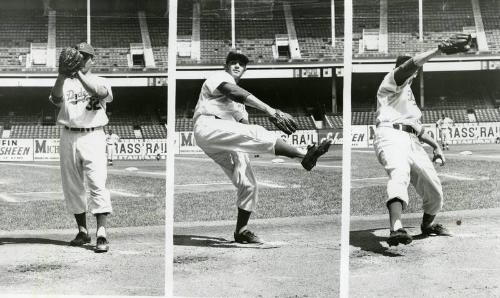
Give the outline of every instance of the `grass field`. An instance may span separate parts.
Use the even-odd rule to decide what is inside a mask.
[[[444,204],[443,211],[490,208],[500,207],[500,197],[497,192],[500,187],[500,162],[499,145],[491,144],[484,145],[452,145],[450,151],[444,151],[447,161],[445,166],[435,166],[442,181],[444,196]],[[383,214],[387,213],[385,205],[387,176],[384,169],[378,162],[372,149],[353,150],[352,159],[351,215]],[[409,188],[410,202],[406,212],[420,212],[422,200],[411,185]],[[460,155],[464,151],[471,151],[473,155]],[[429,155],[431,155],[430,149],[428,149]]]
[[[0,163],[0,207],[0,230],[33,230],[71,228],[75,227],[74,218],[67,211],[63,199],[59,163],[55,162],[37,163],[5,163]],[[115,165],[108,168],[108,177],[107,186],[110,190],[114,212],[109,218],[109,227],[123,227],[164,225],[165,203],[165,161],[115,161]],[[96,221],[89,216],[88,227],[93,227]],[[134,171],[125,170],[133,166],[138,169]]]
[[[341,209],[341,164],[342,154],[339,146],[334,146],[318,163],[317,167],[310,172],[306,172],[298,162],[285,158],[285,163],[272,163],[273,156],[263,156],[256,158],[252,158],[252,165],[258,182],[262,183],[259,192],[259,200],[256,211],[251,217],[256,218],[264,218],[287,217],[311,215],[338,214]],[[236,190],[220,167],[203,154],[196,156],[180,156],[176,158],[175,181],[175,200],[174,221],[178,222],[193,221],[205,221],[234,219],[236,211]]]

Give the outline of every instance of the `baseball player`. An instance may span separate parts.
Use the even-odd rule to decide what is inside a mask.
[[[374,145],[375,152],[379,161],[385,169],[389,177],[387,185],[387,204],[390,220],[390,235],[387,241],[389,245],[408,244],[412,242],[412,238],[403,227],[401,216],[403,210],[408,204],[408,190],[409,182],[413,184],[417,192],[423,199],[423,209],[424,213],[421,225],[422,236],[435,235],[450,236],[449,232],[442,224],[433,223],[436,215],[443,205],[443,193],[441,183],[433,164],[429,158],[420,142],[424,142],[433,147],[434,160],[440,160],[443,166],[445,160],[441,149],[435,140],[425,132],[420,122],[422,114],[416,103],[411,87],[412,81],[416,76],[420,68],[433,57],[442,53],[450,54],[467,51],[470,47],[470,36],[459,44],[456,36],[444,41],[435,49],[418,54],[414,57],[406,56],[397,57],[396,67],[385,76],[378,90],[377,95],[376,127]]]
[[[237,203],[238,211],[236,227],[234,234],[235,241],[239,243],[264,243],[261,239],[248,229],[247,225],[251,214],[255,209],[258,197],[258,185],[251,166],[248,153],[267,153],[295,158],[301,161],[302,166],[309,171],[315,166],[317,159],[328,151],[331,141],[324,141],[318,146],[314,145],[305,150],[298,149],[288,144],[273,132],[268,131],[261,126],[249,124],[245,105],[251,106],[265,112],[279,129],[288,134],[292,134],[297,128],[292,116],[271,107],[263,102],[246,90],[237,85],[245,71],[249,61],[247,57],[240,53],[230,52],[227,56],[224,70],[210,76],[203,84],[194,113],[194,135],[197,145],[212,159],[219,165],[230,179],[237,189]]]
[[[108,161],[108,166],[112,166],[113,164],[113,158],[114,154],[115,146],[118,142],[120,140],[119,136],[113,133],[112,129],[109,129],[108,133],[106,136],[106,144],[107,144],[106,148]]]
[[[97,224],[95,252],[106,252],[109,248],[105,229],[107,216],[112,210],[109,191],[105,187],[107,177],[106,156],[106,140],[103,128],[108,122],[106,112],[106,104],[112,101],[113,97],[110,85],[106,80],[91,73],[95,53],[93,47],[86,43],[81,43],[73,48],[67,48],[62,51],[59,59],[59,74],[51,92],[49,100],[60,108],[57,121],[62,127],[60,142],[60,161],[63,190],[67,208],[75,217],[79,232],[69,244],[73,246],[81,246],[91,241],[86,225],[87,198],[84,180],[86,180],[90,191],[88,199],[90,212],[96,217]]]
[[[445,114],[442,114],[440,119],[436,122],[436,127],[438,128],[440,136],[442,148],[442,150],[449,150],[449,146],[448,139],[450,136],[450,128],[454,125],[454,121],[450,118],[446,117]]]

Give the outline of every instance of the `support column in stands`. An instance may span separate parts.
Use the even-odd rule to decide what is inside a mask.
[[[294,24],[293,16],[291,10],[289,2],[283,2],[283,8],[285,17],[285,21],[287,29],[289,44],[290,57],[293,59],[301,59],[301,54],[298,41],[296,32]]]
[[[200,32],[200,1],[196,0],[193,4],[192,27],[191,51],[191,59],[199,61],[201,59],[201,55]]]
[[[484,26],[481,13],[480,5],[478,0],[471,0],[474,16],[476,31],[476,37],[478,49],[478,51],[489,51],[486,35],[484,30]]]
[[[379,53],[388,53],[388,26],[387,22],[388,14],[387,9],[388,11],[388,5],[387,0],[380,0],[380,5],[379,38]]]
[[[47,42],[46,63],[47,67],[55,68],[56,66],[56,11],[52,9],[49,8],[48,19],[48,37]]]
[[[332,74],[332,97],[331,95],[332,110],[331,112],[336,114],[338,110],[337,100],[336,93],[336,77],[337,79],[336,71],[333,71]]]
[[[149,31],[146,19],[146,15],[144,11],[138,11],[138,15],[141,35],[142,41],[145,67],[150,68],[152,68],[156,67],[155,61],[150,38]]]
[[[418,78],[419,76],[420,94],[420,108],[422,109],[425,107],[424,102],[424,77],[423,79],[424,73],[422,67],[419,71]]]

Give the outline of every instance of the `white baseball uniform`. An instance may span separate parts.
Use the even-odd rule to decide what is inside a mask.
[[[449,137],[451,137],[450,133],[451,135],[450,129],[452,125],[453,127],[454,122],[453,120],[447,117],[446,116],[443,120],[442,118],[437,121],[436,124],[439,130],[441,140],[443,144],[447,144]]]
[[[394,77],[394,70],[386,75],[378,90],[377,97],[377,113],[374,146],[375,152],[379,161],[384,167],[389,177],[387,188],[388,200],[395,198],[401,199],[405,208],[408,204],[408,188],[410,181],[414,186],[417,192],[423,199],[423,208],[425,213],[435,215],[442,207],[443,196],[441,183],[434,167],[423,147],[415,134],[393,128],[393,124],[411,124],[420,125],[421,112],[416,103],[410,86],[412,78],[408,78],[401,86],[397,86]]]
[[[248,115],[243,104],[234,101],[222,94],[217,88],[223,82],[236,84],[234,78],[224,70],[209,77],[203,84],[194,115],[194,135],[197,145],[211,158],[220,165],[237,189],[237,207],[250,212],[255,209],[258,198],[258,186],[250,164],[250,160],[247,153],[274,153],[275,144],[278,136],[260,126],[240,123],[241,119],[247,119]]]
[[[108,159],[108,160],[112,160],[114,156],[115,146],[118,142],[120,140],[119,136],[113,133],[114,134],[108,135],[110,134],[106,134],[107,155]]]
[[[60,162],[63,192],[69,212],[76,215],[87,211],[87,196],[84,182],[86,178],[90,192],[89,197],[89,209],[91,213],[111,213],[112,209],[109,192],[105,187],[107,176],[106,149],[105,134],[103,128],[108,122],[108,118],[106,114],[106,103],[111,102],[113,98],[111,87],[107,80],[88,72],[86,76],[100,85],[104,85],[108,92],[108,96],[101,100],[91,97],[77,78],[68,78],[64,80],[62,102],[56,105],[60,106],[57,122],[63,126],[60,141]]]

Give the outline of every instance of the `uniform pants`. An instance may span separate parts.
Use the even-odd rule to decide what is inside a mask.
[[[200,115],[194,125],[194,135],[197,145],[206,152],[214,153],[224,151],[230,151],[252,153],[267,153],[274,154],[274,148],[278,137],[275,133],[268,131],[261,126],[245,124],[229,120],[217,119],[213,116]]]
[[[249,157],[247,153],[237,152],[224,151],[216,153],[205,153],[221,167],[237,189],[237,207],[244,210],[251,212],[255,210],[258,199],[258,185],[251,167]]]
[[[274,149],[278,136],[272,132],[266,130],[262,127],[257,125],[250,125],[228,120],[217,119],[213,116],[209,116],[201,115],[196,121],[194,127],[194,135],[197,145],[211,158],[220,165],[237,189],[237,207],[247,211],[254,211],[258,198],[258,186],[250,164],[248,153],[267,153],[274,154]]]
[[[87,211],[87,194],[84,183],[86,179],[89,191],[88,201],[89,199],[88,209],[92,214],[101,213],[111,213],[112,209],[109,191],[105,187],[107,176],[107,167],[105,135],[103,129],[86,132],[79,132],[63,129],[61,134],[60,145],[60,164],[62,180],[62,186],[67,207],[70,213],[75,214],[79,214]]]
[[[391,127],[378,127],[376,130],[374,148],[379,161],[384,167],[389,177],[387,187],[388,201],[396,197],[400,199],[404,202],[404,209],[408,204],[408,188],[410,181],[415,188],[417,192],[423,199],[423,209],[425,214],[436,215],[442,207],[443,203],[443,195],[441,183],[433,164],[419,141],[417,136],[403,131],[397,130]]]
[[[107,151],[107,156],[108,160],[112,160],[113,158],[114,149],[114,145],[107,145],[106,149],[107,147],[106,153]]]
[[[441,141],[443,145],[448,144],[448,136],[449,132],[448,129],[440,129],[439,131],[440,133]]]

